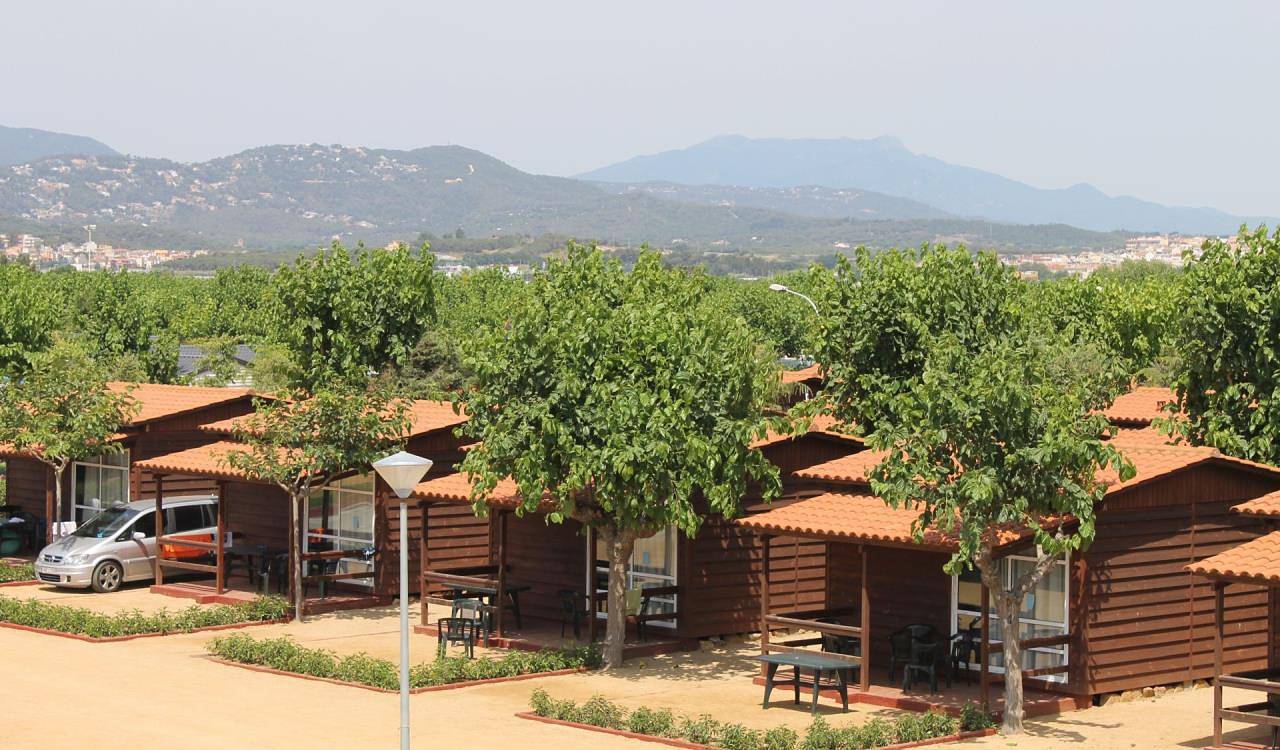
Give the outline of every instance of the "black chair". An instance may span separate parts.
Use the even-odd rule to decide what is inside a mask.
[[[473,623],[473,632],[482,633],[485,645],[488,646],[491,639],[490,610],[481,600],[472,598],[457,598],[452,600],[451,607],[451,619],[467,619]]]
[[[462,644],[467,659],[474,658],[474,649],[476,638],[476,621],[472,619],[463,617],[449,617],[438,619],[438,658],[442,658],[446,655],[449,645],[456,643]]]
[[[911,645],[909,658],[904,664],[903,692],[909,692],[917,676],[928,677],[931,693],[938,693],[937,667],[939,654],[937,642],[914,641]]]
[[[981,638],[981,631],[979,626],[972,626],[952,635],[950,659],[950,675],[963,674],[966,684],[972,684],[972,667],[975,663],[980,664],[981,654],[980,646]],[[963,664],[963,672],[960,671]]]
[[[562,589],[557,592],[561,607],[561,638],[564,639],[566,626],[571,624],[575,640],[581,640],[581,623],[584,618],[591,616],[590,609],[585,606],[585,596],[576,590],[570,589]]]
[[[898,665],[905,664],[910,661],[912,644],[919,642],[931,643],[937,641],[937,630],[930,624],[912,624],[904,627],[892,633],[889,637],[890,644],[889,679],[893,681]]]

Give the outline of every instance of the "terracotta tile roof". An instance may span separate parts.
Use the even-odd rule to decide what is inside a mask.
[[[1280,530],[1238,545],[1186,567],[1189,572],[1212,578],[1223,578],[1265,584],[1280,584]]]
[[[1264,516],[1280,516],[1280,491],[1275,491],[1232,507],[1232,511],[1247,515]]]
[[[781,380],[785,384],[790,384],[797,383],[812,379],[819,379],[823,377],[822,371],[819,365],[815,364],[805,368],[794,370],[782,370]]]
[[[108,383],[109,390],[118,393],[129,391],[132,398],[138,405],[138,410],[128,425],[140,425],[160,419],[184,414],[250,397],[254,391],[246,388],[221,388],[122,382],[115,381]]]
[[[425,480],[417,485],[411,496],[429,500],[462,504],[471,504],[471,481],[466,473],[454,472]],[[499,482],[497,487],[491,492],[487,501],[489,505],[514,507],[518,503],[519,495],[518,488],[515,482],[509,479]]]
[[[836,418],[826,415],[819,415],[813,419],[807,434],[819,434],[861,444],[861,438],[835,430]],[[750,444],[750,448],[761,448],[771,445],[788,441],[801,436],[796,436],[786,433],[781,433],[770,430],[763,438],[755,440]]]
[[[142,470],[162,474],[185,474],[230,479],[247,479],[246,474],[230,466],[226,460],[227,454],[236,451],[243,451],[245,445],[231,441],[220,441],[205,445],[133,462],[135,466]]]
[[[935,529],[926,531],[922,542],[916,543],[911,526],[920,513],[916,509],[890,507],[879,497],[866,493],[846,493],[829,493],[801,500],[779,508],[738,520],[738,524],[759,532],[861,542],[892,546],[906,545],[941,550],[955,549],[955,537]],[[1000,531],[998,543],[1002,545],[1014,542],[1027,536],[1030,532],[1010,529]]]
[[[885,451],[863,450],[803,469],[797,470],[793,475],[802,478],[834,482],[867,484],[869,471],[884,459]]]
[[[409,410],[410,428],[407,437],[413,437],[440,430],[455,427],[467,421],[468,417],[464,413],[461,415],[454,413],[451,402],[441,401],[418,400],[411,403]],[[234,434],[237,426],[244,423],[249,415],[245,415],[208,423],[198,428],[203,431],[218,434],[229,435]]]
[[[1152,426],[1119,428],[1116,434],[1111,440],[1114,444],[1122,447],[1126,446],[1137,447],[1156,447],[1182,445],[1182,443],[1172,442],[1176,439],[1166,434]]]
[[[1162,408],[1165,403],[1173,402],[1175,396],[1171,389],[1162,387],[1140,386],[1118,397],[1112,405],[1103,412],[1107,418],[1117,425],[1132,426],[1150,425],[1155,418],[1167,415]]]

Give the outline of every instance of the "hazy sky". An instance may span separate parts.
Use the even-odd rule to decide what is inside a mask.
[[[196,161],[262,144],[315,142],[402,148],[448,143],[475,147],[529,171],[568,175],[634,155],[681,147],[724,133],[783,137],[898,136],[912,150],[1052,188],[1089,181],[1106,191],[1180,204],[1209,205],[1241,213],[1280,215],[1280,101],[1275,88],[1280,66],[1280,6],[1272,2],[753,2],[528,2],[235,1],[63,2],[0,5],[0,123],[91,135],[124,152]]]

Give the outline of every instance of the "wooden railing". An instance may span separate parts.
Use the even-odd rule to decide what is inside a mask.
[[[1273,671],[1262,670],[1234,675],[1222,675],[1216,678],[1214,684],[1214,730],[1215,744],[1221,744],[1223,720],[1280,728],[1280,716],[1269,714],[1272,704],[1269,696],[1280,695],[1280,683],[1266,678],[1277,674]],[[1224,687],[1229,687],[1257,691],[1267,695],[1264,700],[1228,707],[1223,707],[1223,691]]]
[[[302,567],[304,571],[302,578],[304,585],[312,582],[321,583],[374,578],[377,571],[365,571],[361,572],[310,574],[305,572],[308,568],[307,563],[313,561],[320,561],[336,559],[348,559],[371,562],[377,554],[367,555],[361,550],[328,550],[301,553]]]
[[[655,597],[678,596],[680,592],[680,586],[650,587],[641,588],[641,606],[639,614],[630,618],[640,623],[673,621],[678,628],[679,616],[679,607],[669,612],[647,612],[650,602]],[[595,595],[595,611],[605,612],[608,598],[608,590],[596,590]]]
[[[163,567],[217,575],[219,569],[216,564],[198,563],[164,557],[167,547],[182,547],[207,551],[212,554],[216,555],[219,545],[213,541],[204,541],[181,536],[163,534],[156,537],[156,563]]]
[[[769,637],[762,637],[761,654],[778,653],[813,653],[812,646],[820,646],[824,643],[823,635],[858,640],[861,655],[867,654],[867,644],[862,627],[820,621],[816,618],[831,618],[852,613],[851,609],[837,610],[822,610],[765,615],[764,620],[766,631],[778,628],[796,629],[818,633],[818,637],[805,637],[776,641]],[[825,656],[861,667],[864,657],[832,652],[823,652]]]

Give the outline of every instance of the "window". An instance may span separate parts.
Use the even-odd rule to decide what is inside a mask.
[[[212,527],[206,512],[207,505],[197,504],[166,509],[166,533],[182,533]]]
[[[1053,565],[1025,598],[1020,616],[1020,637],[1024,639],[1059,636],[1068,633],[1069,614],[1068,568],[1069,558],[1064,557]],[[978,626],[981,620],[981,579],[976,569],[953,578],[952,634]],[[1023,653],[1023,669],[1033,669],[1065,665],[1068,658],[1068,646],[1028,648]],[[1006,586],[1035,566],[1035,557],[1029,554],[1010,556],[1001,560],[1000,574]],[[1001,639],[1001,628],[993,606],[990,610],[990,636],[993,641]],[[991,654],[991,670],[998,673],[1003,672],[1003,654],[994,648]],[[1045,675],[1046,680],[1065,683],[1067,674]]]
[[[374,500],[374,479],[370,473],[334,481],[324,489],[313,492],[309,497],[304,540],[304,551],[351,550],[354,556],[339,558],[335,573],[354,573],[375,572],[374,560],[364,558],[363,551],[374,546],[375,505]],[[348,584],[372,587],[374,582],[372,577],[343,581]]]
[[[147,512],[137,517],[131,528],[125,529],[118,541],[126,541],[132,539],[134,533],[141,532],[146,539],[153,539],[155,535],[154,517],[153,512]]]
[[[72,490],[73,518],[77,525],[83,523],[101,510],[117,504],[129,502],[129,455],[127,451],[103,454],[81,462],[73,463],[73,486]]]
[[[626,588],[662,588],[676,585],[677,531],[673,525],[654,535],[636,541],[627,569]],[[607,591],[608,571],[608,552],[603,540],[597,539],[596,558],[597,591]],[[651,597],[647,612],[652,613],[676,612],[676,595]],[[647,624],[659,627],[675,627],[675,621],[654,621]]]

